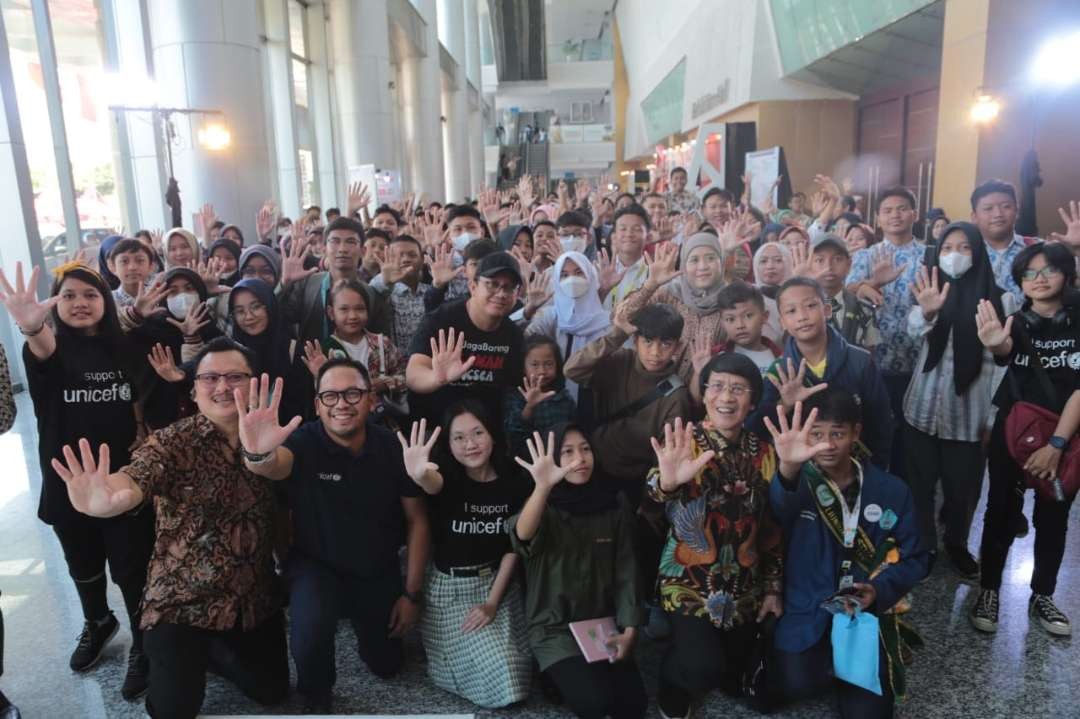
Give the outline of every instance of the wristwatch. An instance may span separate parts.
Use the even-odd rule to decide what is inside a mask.
[[[257,453],[251,453],[242,446],[240,447],[243,459],[252,464],[259,464],[267,461],[275,452]]]
[[[1050,446],[1060,451],[1066,449],[1068,444],[1068,440],[1060,436],[1054,435],[1049,438],[1048,443]]]
[[[403,591],[401,595],[407,599],[415,605],[419,606],[422,601],[422,597],[419,592],[415,592]]]

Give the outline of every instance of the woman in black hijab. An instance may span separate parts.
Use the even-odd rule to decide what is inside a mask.
[[[923,340],[916,371],[903,401],[909,444],[909,477],[924,543],[931,553],[937,550],[934,501],[937,482],[941,480],[944,494],[945,549],[955,569],[966,579],[978,578],[980,567],[967,549],[970,526],[980,493],[986,458],[981,443],[991,414],[993,392],[1004,373],[978,339],[975,318],[979,301],[990,300],[1001,318],[1016,310],[1014,297],[997,286],[983,237],[972,223],[956,222],[946,226],[938,247],[928,247],[912,291],[917,301],[909,316],[908,333]]]
[[[632,653],[638,626],[644,624],[642,584],[634,551],[634,518],[626,499],[617,495],[614,485],[597,475],[592,448],[580,426],[565,423],[544,439],[537,432],[527,443],[532,462],[516,459],[532,476],[535,486],[522,511],[507,522],[512,546],[523,559],[527,575],[526,619],[528,626],[529,645],[542,670],[558,688],[569,709],[580,717],[608,716],[620,718],[643,717],[648,699]],[[573,636],[570,624],[604,618],[613,619],[612,632],[598,649],[608,661],[587,662]]]

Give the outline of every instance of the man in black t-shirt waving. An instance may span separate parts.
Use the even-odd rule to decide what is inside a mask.
[[[463,300],[444,304],[426,317],[413,339],[406,374],[411,412],[415,419],[425,418],[437,423],[442,409],[459,400],[473,398],[482,402],[501,427],[502,400],[505,388],[517,388],[523,374],[523,336],[521,331],[508,317],[513,309],[523,280],[516,259],[508,253],[499,251],[488,255],[482,259],[469,286],[470,296]]]
[[[247,410],[240,406],[240,437],[245,464],[254,473],[273,480],[284,480],[292,521],[293,539],[285,572],[290,594],[290,646],[297,669],[297,688],[312,713],[331,713],[331,691],[335,681],[334,638],[339,617],[348,617],[355,632],[359,654],[371,672],[382,679],[395,675],[403,663],[402,635],[419,620],[423,578],[430,550],[430,528],[420,491],[406,473],[402,450],[395,436],[368,419],[371,400],[369,375],[362,365],[346,358],[327,361],[317,372],[316,399],[318,419],[295,430],[278,425],[281,379],[270,400],[266,374],[260,392],[253,392]],[[406,543],[408,560],[403,584],[397,549]]]

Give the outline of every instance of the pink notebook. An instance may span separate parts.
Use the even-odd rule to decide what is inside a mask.
[[[606,645],[606,639],[618,633],[614,617],[604,617],[599,619],[586,620],[569,623],[569,627],[587,662],[609,661],[615,656],[615,651]]]

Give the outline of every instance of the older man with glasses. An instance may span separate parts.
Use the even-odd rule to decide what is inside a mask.
[[[297,669],[297,689],[305,698],[308,713],[331,714],[331,691],[336,679],[334,638],[339,617],[347,617],[353,626],[359,655],[374,675],[385,679],[397,673],[403,661],[402,635],[418,621],[424,572],[429,553],[430,533],[422,492],[406,473],[401,445],[391,432],[370,421],[370,378],[364,366],[349,359],[331,359],[318,370],[315,402],[318,419],[293,431],[298,419],[282,427],[278,420],[279,384],[271,398],[265,374],[259,393],[251,383],[249,410],[239,406],[239,430],[245,464],[252,472],[272,480],[284,480],[292,521],[293,538],[285,571],[290,593],[290,646]],[[397,554],[403,542],[407,545],[408,563],[404,584]]]
[[[522,281],[518,261],[508,253],[499,251],[485,256],[480,262],[469,285],[470,295],[467,299],[445,303],[427,316],[414,336],[406,372],[410,406],[414,419],[426,418],[436,424],[441,420],[442,409],[457,401],[469,398],[480,400],[491,415],[501,423],[503,395],[507,388],[515,392],[524,372],[522,331],[509,317],[515,306]]]
[[[277,704],[288,694],[289,674],[283,615],[272,562],[274,497],[271,485],[243,465],[239,408],[258,400],[252,377],[253,358],[249,350],[227,338],[217,338],[206,345],[195,359],[194,397],[199,412],[154,433],[132,456],[131,464],[110,474],[108,445],[101,445],[97,458],[87,439],[82,439],[77,449],[65,445],[63,461],[54,458],[53,467],[66,484],[73,508],[92,517],[115,517],[153,500],[156,512],[155,546],[149,565],[141,617],[145,652],[150,664],[150,685],[145,707],[150,717],[196,717],[202,705],[208,668],[233,682],[248,696],[263,704]],[[281,431],[288,433],[301,422],[298,417]],[[263,374],[262,394],[269,392],[269,378]],[[274,395],[280,398],[280,379]]]

